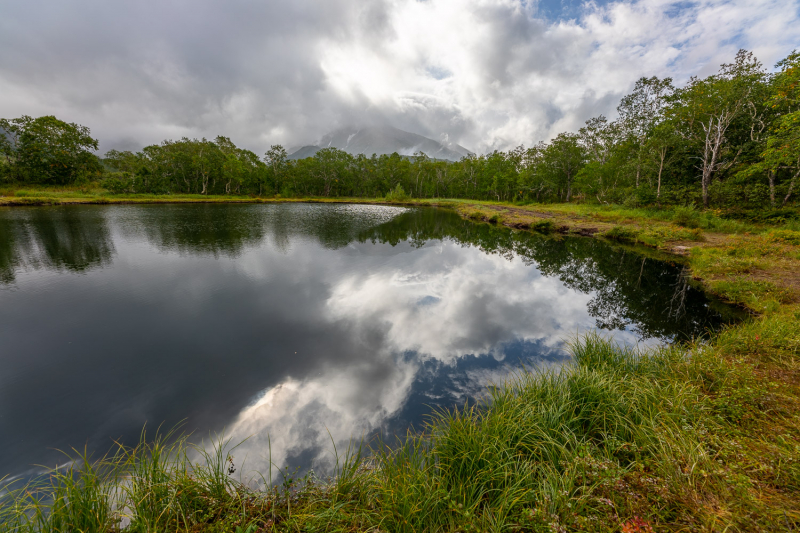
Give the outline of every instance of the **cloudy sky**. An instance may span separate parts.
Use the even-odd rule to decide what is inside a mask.
[[[619,2],[564,0],[291,0],[115,0],[0,0],[0,117],[50,114],[89,126],[104,150],[112,148],[134,149],[169,138],[227,135],[237,144],[261,154],[273,143],[291,146],[312,142],[336,127],[361,124],[388,124],[440,140],[456,142],[478,152],[532,143],[578,127],[587,119],[601,113],[612,117],[618,101],[640,76],[672,76],[680,83],[693,74],[710,75],[740,48],[751,49],[769,67],[800,45],[800,0],[644,0]]]

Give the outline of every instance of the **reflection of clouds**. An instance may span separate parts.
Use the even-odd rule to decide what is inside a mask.
[[[558,278],[545,276],[516,257],[509,259],[450,241],[430,241],[420,249],[402,243],[396,245],[351,244],[345,249],[321,251],[316,243],[299,238],[279,257],[267,246],[255,249],[234,260],[220,259],[219,266],[230,275],[243,276],[268,288],[260,298],[280,299],[281,323],[313,324],[313,329],[344,332],[350,352],[346,357],[337,352],[337,341],[331,341],[330,352],[318,347],[307,368],[296,368],[237,415],[226,431],[234,444],[248,439],[234,453],[238,465],[246,455],[245,471],[268,472],[270,458],[275,468],[312,466],[318,471],[329,472],[333,464],[333,441],[341,454],[352,438],[367,436],[384,427],[405,408],[415,383],[435,378],[442,382],[437,392],[425,391],[411,401],[451,407],[485,395],[488,383],[500,384],[519,368],[520,359],[545,369],[559,365],[562,342],[595,327],[587,307],[593,295],[566,288]],[[521,358],[489,368],[477,366],[462,370],[455,367],[464,354],[490,354],[496,361],[503,361],[509,345],[523,345]],[[628,331],[600,332],[628,343],[636,343],[636,335]],[[433,370],[421,364],[425,359],[436,362]],[[403,432],[396,424],[390,430]]]
[[[309,465],[325,470],[332,465],[332,439],[340,450],[352,439],[372,433],[404,406],[413,382],[422,377],[421,360],[432,359],[451,366],[465,354],[490,354],[497,360],[503,360],[506,344],[514,342],[556,349],[572,331],[593,325],[585,307],[591,296],[564,287],[557,279],[544,277],[515,257],[512,261],[447,241],[408,252],[403,244],[395,248],[391,262],[380,255],[359,256],[359,262],[368,263],[355,274],[346,266],[351,260],[340,254],[325,256],[324,268],[320,268],[320,253],[299,245],[291,250],[292,277],[306,278],[312,270],[323,279],[328,292],[321,321],[347,326],[351,342],[373,346],[373,351],[343,366],[329,365],[322,356],[317,364],[318,376],[292,377],[264,392],[257,401],[242,411],[228,432],[234,443],[249,438],[235,455],[248,455],[247,469],[266,471],[269,450],[273,464],[279,467]],[[518,366],[504,364],[494,369],[471,369],[448,381],[447,399],[459,402],[481,395],[489,382],[499,383]],[[277,274],[274,265],[245,256],[236,263],[252,277],[269,278]],[[535,361],[539,352],[528,354]]]
[[[302,380],[289,379],[265,392],[260,398],[241,412],[228,431],[232,443],[236,444],[247,439],[235,452],[236,456],[247,457],[246,469],[267,474],[270,459],[275,467],[298,466],[328,471],[333,467],[332,441],[336,443],[341,456],[351,438],[364,437],[402,407],[417,370],[416,364],[376,354],[376,360],[345,368],[333,370],[313,378]],[[277,470],[273,470],[273,479],[277,474]]]
[[[591,249],[535,238],[514,240],[511,234],[465,222],[452,213],[421,209],[393,219],[403,209],[365,206],[281,205],[273,206],[98,207],[36,211],[41,221],[16,210],[0,218],[0,240],[7,235],[6,247],[0,246],[0,279],[5,264],[16,270],[18,249],[43,258],[41,271],[12,270],[19,278],[0,300],[0,331],[6,354],[0,379],[0,475],[27,463],[51,464],[57,454],[44,455],[40,450],[83,446],[105,448],[109,438],[135,443],[143,424],[171,426],[181,420],[197,435],[227,427],[234,442],[253,435],[244,447],[250,460],[243,470],[264,469],[271,441],[274,461],[281,466],[330,465],[331,437],[341,450],[350,438],[379,432],[389,438],[419,424],[432,406],[450,407],[484,394],[487,383],[499,383],[522,364],[539,367],[566,361],[561,341],[597,327],[589,311],[596,300],[596,314],[648,320],[648,302],[658,302],[660,292],[626,283],[624,259],[596,241],[580,241]],[[632,331],[605,333],[632,344],[638,336]],[[504,255],[488,255],[469,243],[479,243]],[[69,273],[102,265],[88,277]],[[511,250],[529,250],[525,265]],[[670,271],[651,268],[654,281]],[[364,230],[391,219],[372,233]],[[636,261],[633,276],[640,275],[642,266]],[[47,394],[30,396],[31,387]],[[243,451],[236,451],[240,469]]]
[[[364,276],[350,275],[336,284],[327,303],[329,314],[334,319],[346,318],[359,325],[380,322],[389,324],[387,335],[388,348],[397,352],[412,351],[444,361],[450,361],[465,354],[491,353],[498,358],[502,358],[501,343],[517,339],[547,339],[547,345],[557,344],[572,327],[589,327],[590,322],[586,309],[590,296],[564,287],[557,279],[544,277],[515,257],[510,261],[498,256],[489,256],[474,248],[465,249],[447,241],[439,246],[420,249],[401,265],[393,264]]]

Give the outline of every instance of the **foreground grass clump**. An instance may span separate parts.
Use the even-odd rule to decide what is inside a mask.
[[[122,447],[98,462],[79,456],[66,470],[54,471],[26,487],[10,487],[2,496],[0,531],[193,531],[197,532],[316,531],[629,531],[778,531],[800,526],[800,437],[796,417],[796,373],[800,334],[794,326],[797,310],[787,310],[723,332],[713,344],[638,350],[590,334],[572,345],[574,363],[558,372],[521,372],[504,384],[491,387],[486,401],[478,405],[435,415],[422,434],[407,436],[394,446],[374,445],[371,454],[347,453],[331,479],[284,477],[282,485],[264,488],[236,479],[222,441],[192,463],[186,439],[157,438],[132,449]],[[783,372],[787,387],[774,387],[774,372]]]

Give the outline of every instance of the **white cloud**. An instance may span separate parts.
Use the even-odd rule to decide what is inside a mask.
[[[479,151],[531,143],[580,126],[587,118],[602,113],[612,116],[619,99],[640,76],[672,76],[681,82],[694,73],[709,74],[743,47],[753,50],[768,66],[788,54],[800,39],[800,0],[700,0],[692,3],[667,0],[584,3],[574,19],[548,20],[535,5],[514,0],[385,0],[365,3],[352,0],[299,0],[295,2],[195,2],[190,6],[178,1],[98,4],[84,0],[15,2],[0,0],[0,91],[0,116],[52,114],[88,125],[101,140],[101,147],[139,147],[168,137],[229,135],[237,143],[262,154],[271,142],[292,145],[313,140],[339,125],[362,122],[383,122],[436,138],[445,138]]]

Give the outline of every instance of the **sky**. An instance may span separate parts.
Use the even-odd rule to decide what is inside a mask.
[[[477,153],[546,141],[562,131],[575,131],[589,118],[602,114],[614,118],[619,100],[641,76],[673,77],[679,85],[693,75],[710,76],[740,48],[752,50],[768,69],[800,45],[800,0],[595,1],[559,0],[227,0],[223,2],[207,0],[0,0],[0,117],[55,115],[63,120],[85,124],[100,141],[100,154],[112,148],[137,150],[165,139],[228,136],[238,145],[262,155],[273,143],[291,147],[312,143],[334,129],[355,125],[390,125],[444,142],[455,142]]]

